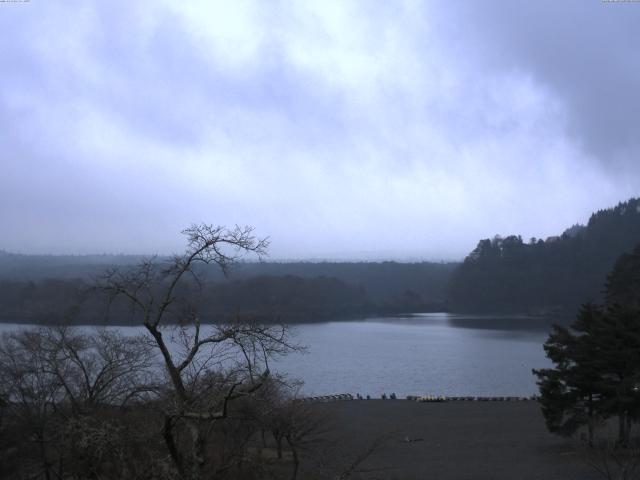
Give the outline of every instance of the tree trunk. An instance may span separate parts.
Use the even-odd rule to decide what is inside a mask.
[[[43,465],[45,480],[51,480],[51,476],[50,467],[47,457],[46,446],[44,438],[44,433],[38,433],[38,441],[40,448],[40,452]]]
[[[173,462],[181,477],[184,477],[184,469],[181,455],[180,454],[175,443],[173,435],[173,420],[171,416],[165,415],[164,423],[162,432],[164,440]]]
[[[295,442],[293,441],[289,435],[287,435],[286,438],[288,444],[290,448],[292,453],[294,469],[292,473],[292,480],[296,480],[299,468],[299,458],[297,450],[295,446]]]
[[[593,399],[592,393],[591,395],[590,393],[588,403],[588,443],[589,447],[593,447],[594,427]]]
[[[627,427],[627,411],[621,410],[618,416],[619,421],[618,442],[620,446],[625,446],[628,444],[629,434]]]
[[[188,421],[188,427],[191,437],[191,447],[192,451],[190,456],[191,458],[190,473],[189,480],[200,480],[202,470],[204,466],[204,443],[198,423],[194,421]]]

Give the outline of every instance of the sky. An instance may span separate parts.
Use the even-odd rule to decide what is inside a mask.
[[[22,2],[0,2],[0,249],[23,253],[172,253],[185,248],[180,231],[194,223],[253,226],[257,235],[270,237],[270,259],[400,260],[459,260],[469,253],[481,238],[512,234],[545,238],[589,217],[590,213],[640,194],[640,2],[589,0],[378,1],[374,0],[94,1],[33,0]]]

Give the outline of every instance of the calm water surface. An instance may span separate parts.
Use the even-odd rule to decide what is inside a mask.
[[[309,395],[321,395],[339,393],[359,393],[375,397],[393,392],[400,396],[413,394],[454,395],[530,395],[538,392],[530,369],[549,366],[542,347],[549,331],[550,320],[521,317],[469,316],[438,313],[396,317],[372,318],[359,321],[341,321],[293,325],[293,331],[297,342],[308,347],[308,353],[291,355],[278,360],[271,368],[292,378],[304,379],[302,393]],[[132,334],[143,329],[136,327],[115,327]],[[19,328],[14,325],[0,325],[0,331]]]

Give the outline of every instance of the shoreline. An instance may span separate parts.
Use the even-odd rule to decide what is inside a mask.
[[[465,402],[512,402],[537,401],[539,396],[534,394],[527,396],[457,396],[435,395],[408,395],[404,398],[389,397],[373,398],[369,396],[362,397],[358,393],[355,397],[349,393],[340,394],[300,397],[295,400],[303,403],[314,403],[319,402],[321,403],[343,401],[368,401],[379,400],[392,402],[401,401],[424,403]]]
[[[586,462],[579,442],[550,434],[546,429],[539,405],[533,401],[511,402],[471,402],[457,401],[441,402],[387,401],[377,399],[366,401],[321,402],[309,404],[309,410],[330,418],[332,440],[338,445],[345,458],[352,459],[377,442],[382,443],[360,466],[365,470],[373,472],[373,478],[388,478],[408,480],[431,478],[442,480],[594,480],[601,477]]]

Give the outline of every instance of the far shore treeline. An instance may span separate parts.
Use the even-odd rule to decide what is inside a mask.
[[[302,322],[344,318],[355,318],[373,315],[446,310],[446,286],[457,263],[409,263],[383,262],[379,263],[241,263],[233,266],[227,279],[212,266],[206,270],[207,283],[203,291],[186,283],[181,294],[196,306],[203,323],[228,320],[238,315],[264,322]],[[125,305],[111,304],[107,310],[100,295],[92,294],[91,286],[99,276],[109,269],[124,271],[142,258],[134,257],[114,257],[118,263],[108,264],[109,257],[86,257],[91,260],[97,258],[99,262],[83,264],[82,257],[40,257],[0,254],[0,322],[35,323],[58,322],[67,318],[72,322],[87,324],[108,322],[114,324],[138,324]]]
[[[475,249],[461,263],[337,262],[248,262],[235,265],[227,279],[214,267],[205,272],[208,282],[204,291],[183,292],[197,305],[203,322],[226,320],[236,315],[252,317],[260,321],[295,322],[419,312],[440,311],[483,313],[528,313],[540,315],[570,315],[585,301],[601,302],[603,281],[619,256],[632,251],[640,242],[640,199],[631,199],[611,208],[594,213],[586,225],[573,225],[556,237],[523,239],[516,234],[480,240]],[[91,293],[91,284],[108,269],[126,270],[142,260],[141,256],[111,255],[67,256],[21,255],[0,251],[0,322],[40,323],[67,319],[77,323],[136,323],[123,305],[111,304],[106,317],[104,306],[97,303],[104,301]]]

